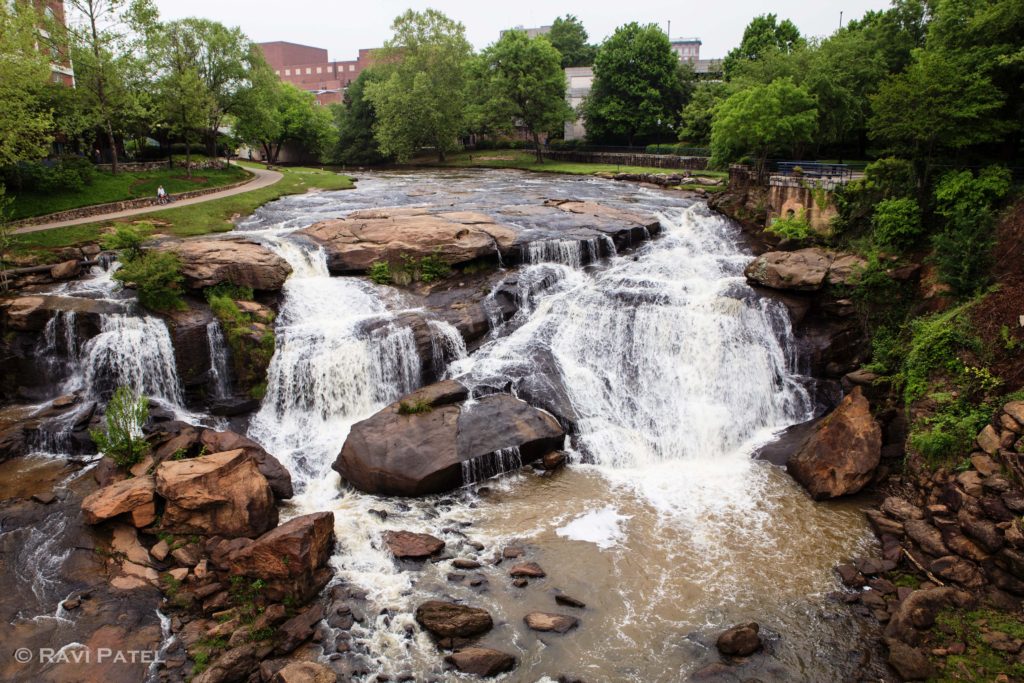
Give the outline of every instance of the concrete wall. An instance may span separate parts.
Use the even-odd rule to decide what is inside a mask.
[[[833,196],[834,180],[819,178],[805,178],[789,176],[772,176],[769,180],[768,202],[769,206],[769,224],[778,218],[803,214],[813,230],[820,234],[829,234],[831,230],[831,221],[838,215]]]

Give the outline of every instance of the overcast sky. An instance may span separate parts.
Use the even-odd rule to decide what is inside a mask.
[[[411,2],[407,0],[295,0],[268,2],[245,0],[155,0],[164,19],[200,16],[240,27],[256,42],[281,40],[327,48],[332,61],[354,59],[359,48],[379,47],[390,35],[390,26],[394,18],[409,8],[420,9],[432,7],[465,24],[468,39],[478,50],[497,39],[501,29],[519,26],[530,27],[550,24],[557,15],[574,14],[583,21],[593,42],[599,42],[614,31],[615,27],[630,21],[653,22],[665,27],[670,21],[672,37],[699,37],[703,42],[701,57],[720,57],[737,44],[750,18],[769,11],[793,20],[805,35],[828,35],[839,25],[841,10],[845,19],[860,17],[866,10],[887,8],[889,0],[776,0],[770,4],[751,0],[713,0],[706,2],[671,0],[641,0],[637,2],[602,0],[575,0],[556,2],[545,0],[513,0],[504,4],[477,0],[435,0],[431,2]]]

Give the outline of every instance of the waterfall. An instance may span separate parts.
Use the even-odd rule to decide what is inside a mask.
[[[229,398],[231,392],[227,345],[222,329],[218,321],[214,320],[207,324],[206,328],[210,359],[210,381],[213,397],[219,399]]]
[[[325,496],[335,497],[334,478],[330,467],[352,425],[418,386],[422,371],[412,329],[394,323],[372,284],[353,278],[330,278],[323,249],[308,249],[285,238],[268,239],[269,246],[292,264],[293,274],[284,286],[284,299],[276,328],[276,350],[268,371],[267,392],[248,433],[288,466],[300,493],[315,483]]]
[[[511,447],[498,450],[493,453],[471,459],[461,463],[461,472],[463,485],[475,484],[500,474],[517,470],[523,466],[519,447]]]
[[[599,260],[602,256],[602,244],[608,255],[616,255],[614,243],[607,235],[584,239],[557,239],[535,240],[523,246],[523,261],[529,264],[556,263],[568,266],[572,268],[579,268]]]
[[[83,390],[91,397],[102,397],[122,385],[130,386],[139,393],[175,406],[183,406],[183,401],[171,338],[163,321],[155,317],[111,314],[102,316],[101,331],[81,348],[81,362],[84,366],[79,376],[72,378],[73,388]]]
[[[452,363],[463,360],[467,357],[467,349],[465,341],[462,336],[455,327],[446,321],[433,319],[427,321],[431,333],[432,361],[434,373],[438,380],[447,378],[448,370]]]

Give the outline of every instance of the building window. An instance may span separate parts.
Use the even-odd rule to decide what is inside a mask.
[[[290,76],[291,74],[290,69],[285,69],[285,76]]]
[[[355,65],[349,65],[349,70],[350,72],[354,72],[355,70]]]
[[[305,69],[305,73],[308,75],[312,73],[312,69],[308,67]]]
[[[323,73],[322,72],[322,67],[317,67],[316,69],[316,73],[319,74]]]

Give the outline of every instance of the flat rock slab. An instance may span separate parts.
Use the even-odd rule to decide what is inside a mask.
[[[579,620],[572,616],[552,613],[538,612],[531,612],[524,617],[524,621],[529,628],[536,631],[547,632],[565,633],[579,625]]]
[[[540,565],[534,562],[527,562],[512,567],[509,571],[510,576],[518,578],[542,578],[547,575]]]
[[[384,542],[395,557],[401,559],[424,560],[440,552],[445,546],[445,542],[429,534],[404,531],[386,531],[383,535]]]
[[[471,674],[483,677],[491,677],[512,670],[516,664],[516,659],[513,655],[493,649],[480,647],[467,647],[459,650],[445,658],[447,662],[463,673]]]
[[[250,287],[256,290],[271,291],[280,290],[292,270],[288,262],[264,246],[241,238],[185,240],[164,245],[160,249],[176,253],[181,261],[181,270],[186,286],[191,289],[200,289],[224,283]]]

